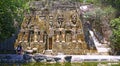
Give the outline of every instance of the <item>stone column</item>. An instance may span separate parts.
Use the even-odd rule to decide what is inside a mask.
[[[81,39],[84,39],[83,34],[83,33],[82,29],[78,29],[77,32],[77,38],[78,42],[82,43],[81,42]]]
[[[38,39],[37,41],[38,37],[37,36],[38,32],[35,28],[34,33],[34,42],[38,42]]]
[[[28,42],[28,37],[29,33],[27,32],[25,32],[24,37],[24,42]]]
[[[30,31],[30,42],[34,41],[32,40],[33,38],[33,33],[32,32],[34,31]]]
[[[65,31],[62,31],[62,42],[65,42]]]
[[[34,42],[37,42],[37,34],[35,32],[34,37]]]
[[[43,42],[43,31],[40,31],[40,42]]]
[[[57,34],[56,37],[56,42],[59,42],[59,34]]]
[[[58,32],[56,29],[56,42],[59,42],[60,36],[59,30]]]

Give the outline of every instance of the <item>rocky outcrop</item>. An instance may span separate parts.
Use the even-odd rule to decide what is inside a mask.
[[[36,54],[31,56],[30,54],[27,54],[23,55],[23,60],[24,58],[25,62],[44,62],[53,63],[60,62],[61,58],[56,57],[52,56],[47,56],[40,54]],[[69,61],[68,59],[67,61]]]

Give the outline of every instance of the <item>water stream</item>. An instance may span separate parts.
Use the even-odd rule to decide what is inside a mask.
[[[98,52],[109,52],[109,48],[107,48],[101,44],[95,36],[93,31],[91,30],[89,30],[90,35],[92,38],[96,48]]]

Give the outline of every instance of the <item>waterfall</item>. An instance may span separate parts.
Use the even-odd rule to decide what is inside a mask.
[[[89,30],[90,35],[92,38],[96,48],[98,52],[109,52],[110,48],[107,48],[101,44],[95,36],[93,31],[91,30]]]

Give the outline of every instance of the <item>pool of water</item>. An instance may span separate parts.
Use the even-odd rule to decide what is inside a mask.
[[[103,66],[101,65],[110,66],[120,66],[120,63],[114,63],[116,62],[112,63],[100,62],[84,62],[82,63],[13,63],[15,64],[9,63],[0,63],[0,66]]]

